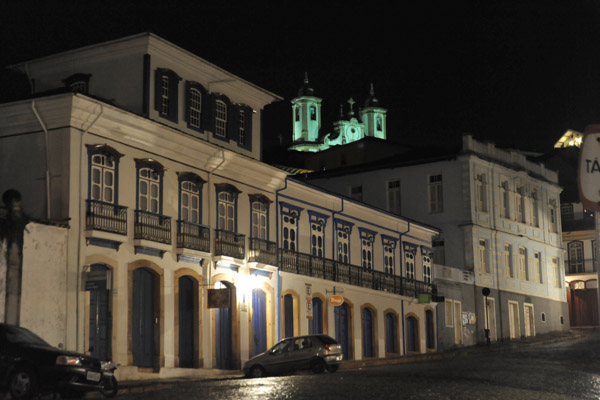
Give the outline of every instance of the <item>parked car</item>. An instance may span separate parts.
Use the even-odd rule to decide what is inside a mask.
[[[250,359],[244,364],[243,369],[244,374],[248,377],[261,377],[267,375],[272,375],[301,370],[310,370],[314,373],[323,373],[326,369],[332,373],[338,370],[343,358],[341,345],[334,339],[329,336],[322,334],[311,335],[287,338],[279,342],[269,350]]]
[[[0,324],[0,384],[2,388],[10,393],[13,399],[27,399],[41,392],[59,393],[62,398],[75,398],[82,397],[87,391],[102,391],[102,376],[101,363],[98,359],[79,353],[62,350],[51,346],[38,336],[27,329],[9,324]]]

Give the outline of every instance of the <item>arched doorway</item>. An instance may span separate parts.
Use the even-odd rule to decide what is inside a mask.
[[[418,322],[416,318],[412,316],[408,316],[406,319],[406,344],[407,352],[418,352]]]
[[[133,364],[139,367],[154,367],[154,360],[156,355],[155,346],[155,278],[153,272],[145,268],[138,268],[133,271],[132,303],[132,342]]]
[[[256,355],[266,351],[267,336],[266,327],[266,296],[264,291],[258,288],[252,289],[252,334],[253,338],[252,343],[252,354]]]
[[[195,280],[188,276],[181,276],[178,281],[179,287],[179,294],[178,298],[179,304],[178,310],[179,322],[179,368],[194,368],[195,342],[195,317],[196,313],[194,288],[195,284]]]
[[[364,308],[362,311],[362,331],[363,341],[362,339],[363,347],[363,357],[374,357],[373,327],[373,312],[368,308]]]
[[[294,337],[294,324],[293,301],[293,296],[290,294],[286,294],[284,297],[284,337]]]
[[[89,314],[89,347],[91,350],[91,355],[101,360],[106,360],[112,357],[112,348],[111,344],[112,330],[112,320],[110,291],[108,289],[112,283],[108,279],[112,279],[109,268],[105,265],[101,264],[93,264],[90,268],[91,273],[99,275],[104,275],[106,285],[100,284],[99,287],[90,291]]]
[[[334,308],[335,330],[336,338],[342,347],[343,355],[345,360],[349,360],[351,355],[350,342],[350,334],[349,330],[350,324],[350,310],[348,304],[344,303],[343,304]]]
[[[386,337],[385,335],[386,351],[388,353],[398,353],[397,344],[397,320],[395,315],[391,313],[387,313],[385,316],[385,331]]]
[[[313,317],[309,321],[309,334],[319,334],[323,333],[323,303],[321,299],[317,297],[312,297]]]
[[[426,345],[429,350],[435,349],[435,334],[434,315],[432,310],[426,310],[425,316],[426,328]]]
[[[220,281],[215,286],[216,289],[229,289],[229,307],[215,308],[215,341],[216,349],[215,353],[216,357],[216,368],[221,369],[233,369],[232,338],[232,307],[233,285],[224,281]]]

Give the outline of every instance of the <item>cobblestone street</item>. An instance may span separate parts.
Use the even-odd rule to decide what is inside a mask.
[[[369,398],[436,399],[507,399],[516,400],[539,399],[598,399],[600,395],[600,334],[592,333],[578,339],[552,343],[527,343],[474,348],[435,360],[348,369],[343,369],[333,374],[314,375],[307,373],[258,379],[243,379],[234,377],[193,381],[164,382],[151,386],[131,386],[117,397],[123,399],[301,399],[360,399]]]

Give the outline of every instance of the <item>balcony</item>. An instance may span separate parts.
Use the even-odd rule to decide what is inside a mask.
[[[127,207],[99,201],[95,200],[87,200],[86,213],[86,230],[95,230],[123,235],[127,235]]]
[[[202,225],[180,220],[177,220],[177,247],[206,252],[210,252],[210,228]]]
[[[276,265],[276,249],[277,247],[275,242],[268,241],[264,239],[254,238],[250,237],[249,240],[249,262],[256,262],[264,264],[272,265]]]
[[[281,271],[288,272],[330,280],[336,282],[344,283],[371,289],[388,292],[409,297],[417,298],[419,294],[425,293],[432,294],[434,289],[432,284],[403,277],[386,274],[380,271],[373,270],[369,271],[357,266],[346,264],[338,261],[316,257],[308,254],[298,253],[286,250],[280,249],[279,258],[279,267]]]
[[[569,260],[567,264],[567,270],[566,274],[578,274],[593,273],[597,272],[596,264],[593,259],[586,259],[582,260]]]
[[[160,243],[171,244],[171,217],[161,215],[140,210],[136,210],[135,213],[134,239],[138,239],[147,240]]]
[[[241,259],[245,259],[245,235],[220,229],[215,229],[215,256],[226,256]]]

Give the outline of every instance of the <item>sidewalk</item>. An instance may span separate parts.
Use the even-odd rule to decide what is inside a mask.
[[[402,356],[390,358],[379,358],[360,360],[344,360],[339,370],[355,369],[376,366],[429,361],[450,358],[462,355],[484,351],[500,351],[520,347],[540,345],[571,340],[579,340],[591,335],[599,334],[600,330],[592,328],[588,329],[578,328],[563,332],[555,332],[513,341],[495,342],[489,345],[483,344],[467,347],[456,348],[449,351]],[[209,369],[203,369],[201,374],[194,376],[139,380],[127,380],[119,382],[119,393],[138,393],[175,388],[180,382],[236,379],[244,377],[241,371]],[[101,393],[89,393],[86,398],[102,398]]]

